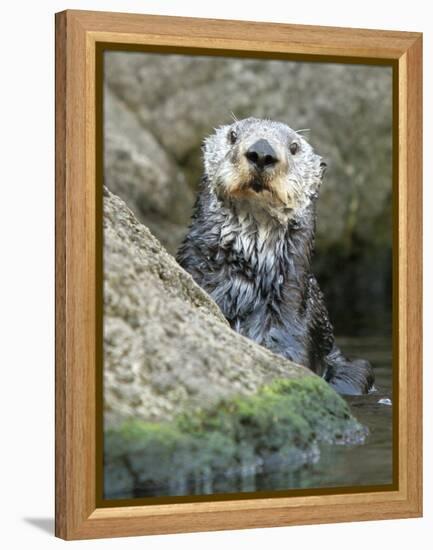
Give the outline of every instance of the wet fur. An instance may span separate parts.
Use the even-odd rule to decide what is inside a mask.
[[[178,252],[177,261],[217,303],[230,323],[233,329],[271,350],[309,368],[324,378],[340,393],[349,394],[367,393],[374,381],[371,365],[365,360],[349,360],[341,353],[334,340],[333,330],[320,288],[311,270],[311,258],[314,247],[316,201],[323,173],[323,161],[301,137],[284,124],[247,118],[233,125],[241,135],[236,147],[227,143],[227,133],[230,127],[222,127],[206,141],[204,149],[205,171],[188,234]],[[254,174],[244,161],[244,150],[252,140],[264,135],[277,149],[282,162],[269,174],[260,192],[254,190]],[[302,155],[295,162],[286,152],[287,146],[293,139],[300,140]]]

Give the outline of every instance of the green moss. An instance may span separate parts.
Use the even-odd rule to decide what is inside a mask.
[[[242,476],[245,471],[266,470],[269,464],[282,464],[285,468],[293,470],[310,461],[317,455],[317,444],[324,441],[330,443],[361,443],[365,435],[365,430],[351,415],[347,403],[318,377],[310,376],[300,379],[279,379],[264,387],[253,396],[240,396],[224,401],[212,408],[185,412],[170,423],[148,423],[135,420],[126,422],[120,428],[107,430],[105,436],[106,494],[107,498],[114,498],[119,489],[110,480],[119,478],[118,468],[123,468],[134,481],[134,486],[164,488],[171,494],[182,493],[190,481],[204,485],[212,484],[217,477]]]

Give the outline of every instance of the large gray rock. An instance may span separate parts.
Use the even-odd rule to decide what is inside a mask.
[[[104,477],[105,498],[130,498],[135,496],[200,494],[212,492],[232,492],[241,486],[243,490],[254,490],[257,479],[263,474],[282,473],[270,488],[287,488],[289,473],[317,460],[320,454],[319,444],[363,443],[367,431],[353,418],[346,402],[323,380],[305,368],[273,354],[236,333],[230,328],[217,306],[194,282],[118,197],[104,190]]]
[[[192,279],[163,248],[146,227],[140,224],[121,199],[105,190],[104,201],[104,389],[105,419],[109,425],[128,418],[147,420],[168,420],[186,409],[211,406],[230,395],[254,393],[261,385],[277,377],[300,377],[311,376],[310,371],[281,358],[232,331],[216,304],[196,285]]]
[[[150,130],[143,127],[127,106],[108,89],[104,97],[104,175],[105,185],[115,193],[126,200],[129,206],[139,218],[146,221],[147,225],[156,232],[170,250],[175,250],[184,233],[186,222],[190,214],[193,192],[187,184],[183,173],[177,169],[175,163],[158,142]]]

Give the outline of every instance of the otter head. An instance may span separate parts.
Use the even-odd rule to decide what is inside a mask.
[[[207,138],[204,143],[204,160],[206,177],[210,188],[220,200],[237,208],[260,214],[265,213],[284,223],[291,219],[298,218],[317,196],[326,165],[302,136],[285,124],[275,121],[247,118],[216,129],[214,134]]]

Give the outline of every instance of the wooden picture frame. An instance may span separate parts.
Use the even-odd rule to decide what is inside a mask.
[[[418,517],[422,514],[422,216],[422,35],[418,33],[336,28],[79,11],[66,11],[56,14],[56,535],[64,539],[74,539],[264,527],[302,524]],[[102,303],[96,274],[100,268],[101,237],[95,222],[101,214],[95,183],[99,176],[96,160],[100,139],[95,98],[98,74],[97,51],[106,43],[124,45],[144,45],[156,48],[187,48],[199,52],[214,50],[288,59],[387,64],[392,66],[394,73],[394,178],[397,191],[395,202],[397,222],[394,228],[395,269],[394,300],[395,326],[394,359],[398,376],[398,394],[394,404],[399,426],[396,438],[398,463],[396,483],[392,490],[308,495],[137,506],[107,507],[99,506],[96,467],[102,459],[101,442],[96,429],[96,416],[100,408],[96,366],[101,353],[97,345],[101,322],[96,312]]]

